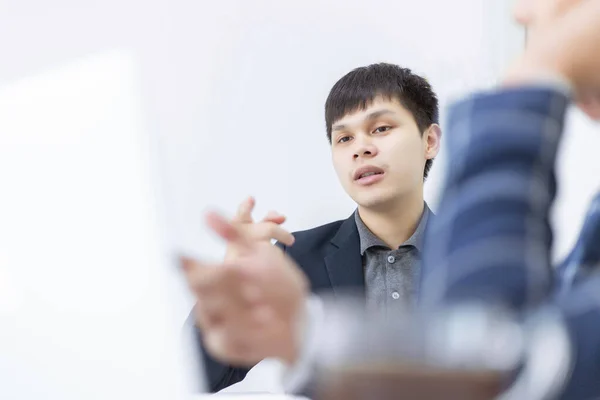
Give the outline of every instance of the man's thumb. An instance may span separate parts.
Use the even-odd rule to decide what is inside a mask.
[[[255,200],[251,195],[247,199],[242,202],[239,206],[235,218],[234,216],[234,221],[236,222],[249,223],[253,222],[252,216],[252,212],[254,208],[255,204]]]

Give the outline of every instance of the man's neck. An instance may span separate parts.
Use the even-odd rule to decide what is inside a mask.
[[[380,209],[375,209],[359,206],[358,210],[360,218],[370,231],[385,243],[392,249],[396,249],[405,242],[413,235],[417,228],[424,210],[424,200],[422,194],[418,196],[407,197],[393,206],[384,210]]]

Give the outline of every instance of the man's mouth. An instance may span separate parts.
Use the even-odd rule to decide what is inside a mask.
[[[361,174],[358,179],[360,179],[371,176],[376,175],[383,174],[380,172],[366,172],[368,173]]]
[[[364,186],[373,184],[380,181],[383,177],[384,173],[384,170],[378,167],[372,166],[363,166],[355,171],[353,177],[355,182],[359,184]]]
[[[367,178],[374,175],[380,175],[384,173],[384,170],[380,168],[375,166],[367,165],[368,166],[363,166],[354,171],[354,172],[353,176],[354,180],[358,180],[362,179]]]

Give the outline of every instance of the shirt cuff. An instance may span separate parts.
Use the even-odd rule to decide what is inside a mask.
[[[307,299],[303,316],[303,320],[300,325],[301,332],[299,336],[300,340],[299,356],[296,362],[284,371],[282,377],[284,392],[292,394],[297,393],[303,389],[310,379],[317,356],[319,332],[323,325],[324,311],[322,299],[314,295]]]

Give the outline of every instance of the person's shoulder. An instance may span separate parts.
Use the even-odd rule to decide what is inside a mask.
[[[292,233],[295,238],[295,245],[301,243],[301,244],[320,243],[331,240],[335,235],[338,231],[341,226],[346,220],[346,219],[335,221],[306,230],[296,231]]]

